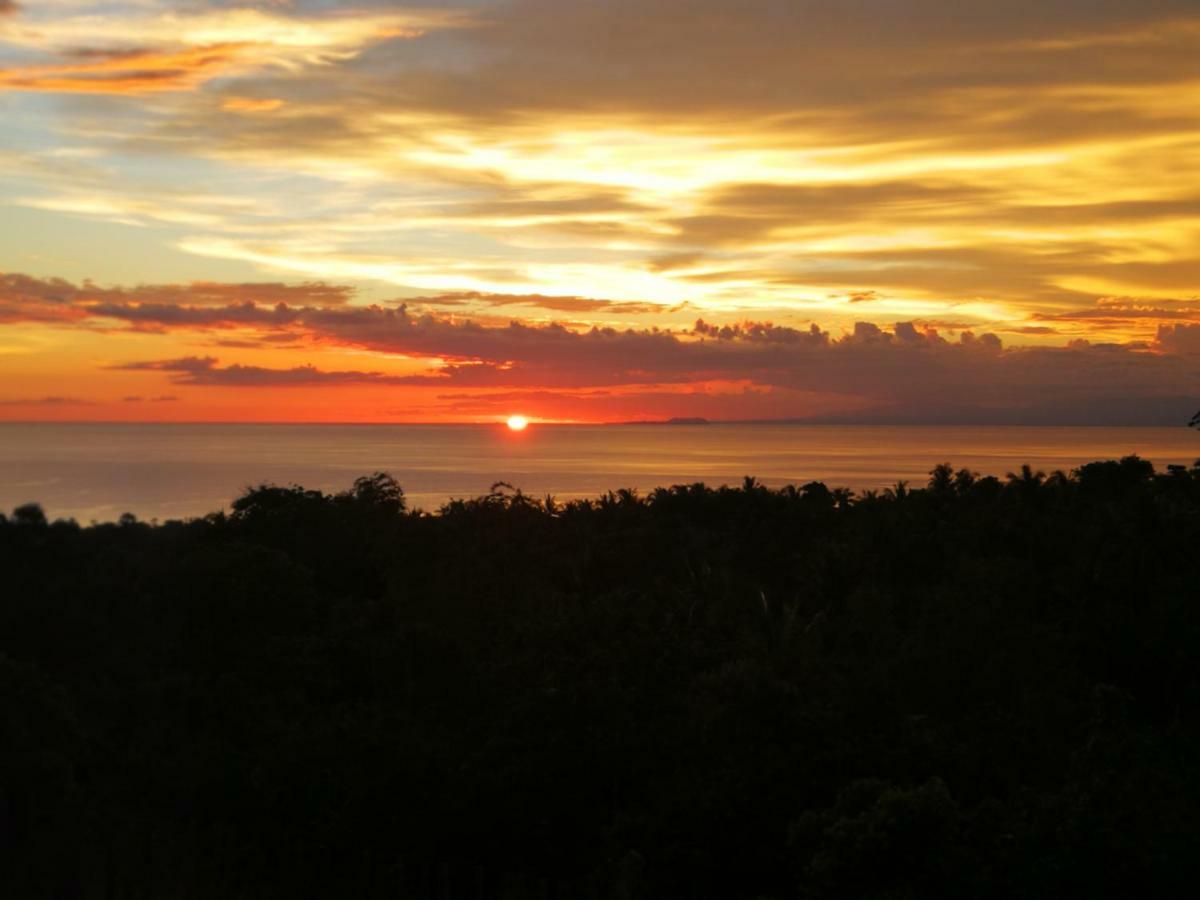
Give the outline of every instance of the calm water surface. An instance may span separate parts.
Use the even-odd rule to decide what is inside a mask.
[[[1190,464],[1200,457],[1200,434],[1185,428],[807,426],[803,425],[612,426],[533,426],[519,435],[499,426],[394,425],[230,425],[56,424],[0,424],[0,511],[31,501],[41,502],[50,517],[74,517],[83,522],[112,520],[128,510],[143,519],[192,517],[223,508],[246,486],[264,482],[293,483],[329,491],[344,489],[359,475],[385,469],[401,482],[412,505],[433,510],[450,498],[485,494],[494,481],[504,480],[530,493],[568,499],[625,487],[646,491],[657,486],[698,481],[735,484],[752,474],[771,486],[815,480],[856,489],[888,486],[900,479],[923,485],[929,468],[942,461],[1000,477],[1026,462],[1045,471],[1136,453],[1159,465]]]

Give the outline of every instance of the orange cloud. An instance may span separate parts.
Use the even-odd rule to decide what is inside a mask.
[[[221,104],[221,108],[226,111],[244,113],[262,113],[275,111],[287,104],[284,100],[276,98],[256,98],[235,96],[226,98]]]
[[[87,54],[75,62],[0,70],[0,89],[52,92],[115,94],[135,94],[188,89],[223,73],[241,62],[251,50],[252,44],[222,44],[170,52],[142,51]]]
[[[851,332],[838,336],[814,324],[800,328],[760,321],[698,322],[687,328],[572,328],[559,324],[497,323],[410,311],[407,306],[355,305],[348,289],[329,285],[159,285],[111,289],[11,274],[0,279],[0,347],[11,337],[37,340],[44,325],[49,347],[62,346],[67,334],[104,330],[106,349],[123,340],[125,363],[102,358],[59,372],[66,353],[42,357],[43,375],[21,374],[29,396],[79,397],[111,383],[110,396],[148,396],[170,383],[187,389],[189,401],[231,403],[252,418],[271,412],[307,419],[305,401],[327,411],[352,407],[369,420],[365,405],[387,395],[453,419],[494,408],[500,394],[529,400],[521,410],[540,417],[601,420],[666,414],[868,422],[1161,424],[1187,418],[1200,387],[1200,325],[1190,324],[1192,303],[1181,300],[1162,308],[1114,298],[1096,306],[1096,316],[1179,313],[1148,341],[1125,344],[1074,342],[1064,347],[1005,347],[995,334],[962,331],[954,341],[940,336],[930,324],[856,322]],[[205,352],[216,343],[239,355],[227,365]],[[29,365],[11,369],[21,357],[0,355],[0,366],[29,374]],[[17,398],[6,405],[27,410],[31,401]],[[15,353],[35,352],[18,344]]]
[[[53,407],[86,406],[94,405],[94,401],[80,398],[52,395],[38,398],[21,398],[0,400],[0,407]]]
[[[494,356],[517,354],[511,362],[461,362],[414,375],[320,367],[312,362],[297,366],[222,365],[212,356],[124,363],[111,368],[128,373],[163,373],[169,382],[198,392],[227,391],[274,399],[303,389],[330,392],[352,405],[375,389],[389,389],[397,399],[425,401],[449,416],[491,414],[518,407],[542,418],[598,421],[659,415],[701,415],[718,419],[783,418],[829,422],[955,424],[1166,424],[1183,422],[1192,411],[1200,372],[1200,329],[1181,327],[1163,330],[1157,354],[1133,348],[1078,342],[1069,347],[1004,349],[991,334],[950,342],[903,324],[889,331],[861,322],[853,334],[837,339],[817,330],[802,332],[753,323],[729,329],[698,325],[691,334],[656,335],[644,332],[563,333],[555,329],[469,329],[479,351]]]
[[[268,304],[318,305],[324,307],[340,307],[353,297],[354,289],[346,286],[315,282],[290,285],[275,282],[255,283],[222,283],[202,281],[176,285],[141,285],[130,287],[105,287],[86,281],[78,285],[63,279],[34,277],[18,273],[0,273],[0,320],[19,321],[25,312],[31,320],[39,320],[52,310],[71,311],[74,318],[94,315],[93,308],[99,305],[125,304],[131,307],[167,307],[178,310],[187,307],[217,307],[249,303]]]
[[[362,12],[352,15],[302,15],[244,7],[231,9],[157,10],[69,10],[59,17],[41,12],[25,27],[13,26],[0,37],[0,43],[57,56],[59,62],[19,66],[0,71],[0,89],[91,94],[137,94],[191,89],[218,76],[242,75],[272,67],[291,71],[351,59],[367,46],[392,39],[421,37],[429,27],[461,25],[462,16],[433,12]],[[264,111],[263,100],[252,107],[233,99],[233,111]],[[0,15],[16,9],[11,0],[0,0]]]

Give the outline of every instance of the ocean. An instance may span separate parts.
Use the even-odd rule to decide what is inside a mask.
[[[28,502],[40,502],[50,517],[109,522],[128,511],[145,520],[197,517],[226,507],[246,487],[263,483],[296,484],[328,491],[346,489],[358,475],[389,471],[404,487],[410,505],[432,511],[451,498],[485,494],[494,482],[505,481],[529,494],[567,499],[592,496],[625,487],[645,492],[659,486],[700,481],[713,485],[738,484],[749,474],[772,486],[816,480],[857,490],[886,487],[902,480],[922,486],[930,469],[940,461],[1001,477],[1025,463],[1047,472],[1135,453],[1159,465],[1192,463],[1200,457],[1200,434],[1186,428],[1045,427],[829,426],[786,424],[634,425],[533,425],[519,434],[499,425],[326,425],[1,423],[0,428],[0,511]]]

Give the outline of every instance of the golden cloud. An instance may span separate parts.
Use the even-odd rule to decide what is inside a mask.
[[[221,109],[226,111],[244,113],[263,113],[275,111],[286,105],[286,101],[278,98],[257,98],[232,96],[224,99],[221,103]]]
[[[367,46],[386,40],[421,37],[429,27],[448,27],[465,21],[461,15],[431,12],[386,13],[368,12],[308,17],[248,8],[190,12],[121,10],[45,17],[27,25],[14,25],[0,35],[1,43],[58,57],[57,62],[17,66],[0,71],[0,89],[71,93],[136,94],[189,89],[219,76],[235,76],[273,67],[287,71],[350,59]],[[234,111],[262,111],[262,106],[254,110],[235,106]]]
[[[229,70],[250,52],[246,44],[227,44],[169,52],[142,51],[86,54],[76,62],[14,68],[0,71],[0,89],[52,92],[128,94],[187,89]]]

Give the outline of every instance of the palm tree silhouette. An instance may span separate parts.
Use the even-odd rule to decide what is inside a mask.
[[[1045,480],[1045,473],[1040,471],[1034,472],[1028,464],[1023,464],[1020,473],[1009,472],[1006,477],[1010,484],[1018,484],[1028,488],[1033,488],[1040,487]]]

